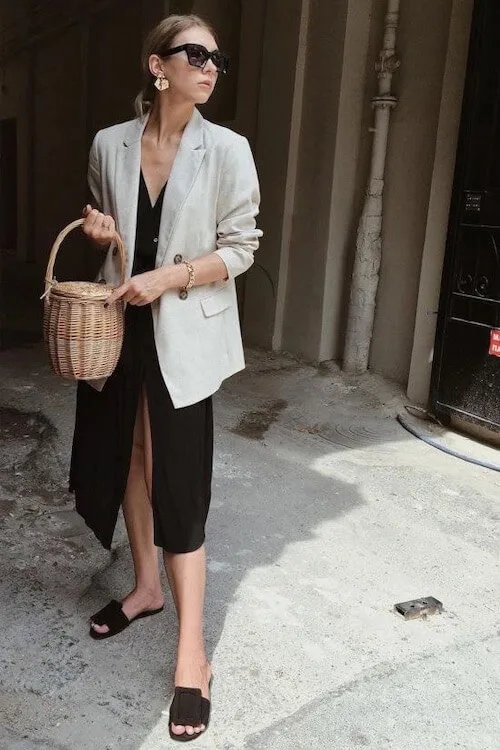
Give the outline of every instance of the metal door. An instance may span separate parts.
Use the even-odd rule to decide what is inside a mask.
[[[454,415],[493,430],[500,430],[500,6],[499,0],[476,0],[474,12],[453,196],[443,277],[431,389],[431,404],[437,415],[447,418]]]

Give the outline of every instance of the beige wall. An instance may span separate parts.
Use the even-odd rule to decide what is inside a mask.
[[[258,253],[255,264],[247,275],[245,290],[245,334],[247,342],[270,348],[272,344],[277,290],[279,278],[287,177],[289,168],[289,153],[292,124],[291,120],[297,76],[297,54],[301,24],[302,0],[291,0],[285,5],[279,0],[268,0],[265,18],[255,151],[262,187],[262,207],[259,222],[265,233],[265,238]]]
[[[267,0],[241,0],[241,27],[239,31],[239,56],[236,119],[234,123],[234,128],[247,137],[254,148],[256,143],[257,133],[262,64],[262,56],[266,7]]]
[[[235,56],[231,75],[220,82],[220,93],[206,114],[244,133],[252,143],[261,180],[262,209],[259,221],[265,235],[254,266],[239,285],[246,343],[288,350],[314,360],[341,358],[357,223],[361,211],[370,162],[373,116],[371,101],[377,86],[374,65],[382,40],[386,0],[181,0],[145,0],[141,3],[118,3],[92,19],[87,27],[75,26],[35,47],[34,118],[36,153],[34,163],[36,216],[32,231],[40,265],[44,262],[55,231],[80,210],[85,190],[85,168],[89,139],[98,128],[131,116],[133,99],[139,84],[139,52],[144,28],[169,12],[200,12],[220,30],[222,44]],[[399,104],[392,116],[387,166],[383,234],[383,257],[370,367],[389,377],[406,383],[410,364],[420,283],[420,321],[424,313],[426,288],[439,289],[441,266],[427,262],[433,257],[432,237],[442,237],[447,212],[441,207],[441,233],[429,234],[430,196],[437,194],[436,165],[446,162],[448,186],[452,178],[453,149],[448,145],[442,160],[443,134],[451,138],[458,130],[462,79],[454,78],[448,109],[442,110],[443,79],[448,51],[460,37],[462,67],[467,30],[466,13],[453,31],[450,20],[452,6],[470,8],[472,0],[402,2],[398,47],[403,66],[393,79]],[[29,108],[27,100],[28,57],[20,55],[5,67],[6,94],[0,102],[0,116],[19,115],[19,184],[21,255],[26,252],[29,234],[23,219],[29,191]],[[121,59],[120,76],[114,78],[110,50]],[[432,332],[421,324],[417,329],[426,330],[424,348],[429,349]]]
[[[270,1],[266,18],[256,154],[261,173],[263,201],[261,221],[265,234],[258,257],[268,276],[254,269],[247,280],[246,327],[249,342],[287,350],[315,360],[341,358],[351,271],[357,225],[369,170],[373,116],[371,103],[377,84],[374,66],[382,42],[386,0],[313,0],[296,1],[284,11]],[[434,163],[446,57],[449,43],[452,0],[423,0],[417,3],[402,3],[397,45],[402,64],[394,79],[394,91],[400,102],[392,117],[387,163],[383,234],[383,256],[370,365],[372,369],[401,382],[407,383],[414,337],[415,319]],[[300,78],[300,18],[308,4],[307,52],[300,97],[300,110],[294,110]],[[292,110],[299,131],[293,160]],[[458,132],[459,120],[456,108],[448,132]],[[440,268],[436,268],[433,283],[439,285]],[[282,66],[288,71],[286,85],[282,79]]]
[[[473,5],[474,0],[454,0],[450,29],[437,135],[428,213],[421,269],[414,338],[407,392],[413,402],[426,404],[428,400],[433,358],[438,306],[440,296],[441,278],[446,242],[458,138],[457,124],[460,120],[462,99],[466,70]]]
[[[329,222],[335,161],[335,147],[339,116],[339,103],[343,63],[347,0],[338,0],[334,2],[316,2],[312,4],[309,20],[308,47],[305,76],[294,214],[289,254],[289,267],[282,341],[282,347],[314,359],[318,358],[321,333],[325,270],[328,256]]]
[[[335,359],[341,355],[345,323],[346,281],[352,240],[357,216],[359,189],[357,181],[361,142],[363,104],[366,85],[367,46],[370,28],[370,5],[363,0],[333,3],[327,2],[312,4],[309,28],[309,46],[317,50],[316,60],[308,51],[303,105],[300,167],[308,178],[297,185],[290,255],[286,307],[288,314],[283,327],[283,344],[288,349],[300,330],[300,353],[317,360]],[[307,316],[296,314],[306,293]],[[312,257],[311,247],[319,247],[320,255]],[[316,235],[320,243],[312,243]]]
[[[410,364],[421,261],[424,242],[444,69],[447,50],[452,0],[421,0],[417,3],[402,3],[398,47],[402,63],[400,72],[395,78],[394,89],[399,99],[398,108],[393,112],[387,163],[383,234],[383,256],[370,363],[371,369],[406,384]]]

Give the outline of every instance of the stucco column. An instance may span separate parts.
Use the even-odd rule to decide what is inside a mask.
[[[301,33],[304,22],[304,7],[310,0],[268,0],[264,24],[257,125],[254,149],[261,183],[262,203],[259,224],[264,231],[264,237],[254,265],[247,274],[245,289],[244,328],[245,339],[248,344],[271,348],[273,336],[278,284],[282,262],[283,233],[286,232],[285,214],[288,210],[290,194],[287,190],[287,181],[294,148],[292,123],[297,86],[300,86],[300,59],[299,50],[303,43]],[[244,91],[240,91],[238,96],[244,96]]]
[[[415,403],[427,404],[429,392],[442,272],[445,250],[457,147],[473,5],[473,0],[454,0],[453,4],[438,126],[434,164],[421,269],[411,362],[408,383],[408,397]]]
[[[344,295],[346,275],[358,194],[357,174],[359,163],[372,4],[363,0],[318,0],[310,5],[307,36],[306,62],[299,110],[293,114],[298,136],[297,161],[294,167],[295,174],[288,184],[295,192],[289,206],[290,225],[282,250],[282,258],[287,257],[280,270],[279,304],[273,345],[316,361],[336,358],[341,350],[345,302]]]

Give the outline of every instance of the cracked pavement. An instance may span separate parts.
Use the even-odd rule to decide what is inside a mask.
[[[373,375],[345,376],[330,362],[315,368],[284,356],[249,351],[247,370],[226,383],[216,398],[216,449],[213,502],[208,529],[207,639],[215,673],[211,728],[197,743],[199,750],[285,750],[436,747],[492,750],[498,746],[499,628],[498,523],[500,519],[500,475],[441,453],[412,437],[393,419],[405,401],[398,387]],[[170,700],[175,651],[175,615],[169,599],[164,614],[137,623],[115,638],[97,643],[88,637],[88,617],[110,598],[123,596],[132,585],[131,568],[122,522],[111,554],[101,548],[73,510],[66,482],[72,431],[74,385],[52,376],[40,345],[0,352],[0,567],[2,644],[0,654],[0,750],[153,750],[174,746],[161,713]],[[429,594],[444,602],[443,614],[407,623],[393,612],[393,603]]]

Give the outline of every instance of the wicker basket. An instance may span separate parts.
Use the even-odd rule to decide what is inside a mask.
[[[82,225],[84,220],[80,219],[73,222],[60,232],[51,250],[45,278],[44,309],[44,337],[53,371],[64,378],[75,380],[91,380],[110,376],[117,364],[123,342],[124,320],[124,303],[120,300],[105,308],[104,303],[113,288],[105,284],[85,282],[58,282],[53,275],[55,260],[62,241],[74,229]],[[121,269],[121,283],[124,283],[126,257],[122,240],[116,232],[114,239],[120,255]]]

